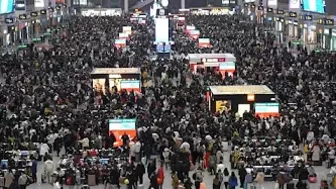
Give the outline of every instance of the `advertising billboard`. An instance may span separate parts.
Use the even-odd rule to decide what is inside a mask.
[[[280,107],[279,103],[256,103],[254,104],[255,114],[258,116],[262,118],[264,117],[275,116],[273,117],[279,116],[280,108]]]
[[[132,92],[130,91],[134,90],[132,91],[136,91],[140,92],[140,82],[141,84],[140,80],[121,80],[120,84],[120,88],[121,90],[124,89],[128,92]]]
[[[35,8],[44,8],[45,6],[44,0],[35,0],[34,3]]]
[[[11,13],[13,12],[15,7],[14,2],[14,0],[0,0],[0,14],[4,14]]]
[[[169,18],[156,18],[155,21],[155,42],[158,43],[169,43]]]
[[[300,9],[301,5],[300,0],[289,0],[289,9],[291,10],[296,9]]]
[[[124,134],[128,135],[129,139],[131,140],[135,138],[136,136],[136,119],[109,119],[108,121],[109,131],[110,136],[112,133],[115,137],[116,138],[116,142],[114,144],[115,147],[120,146],[123,144],[122,137]]]
[[[323,0],[303,0],[303,10],[308,11],[321,13],[325,13],[324,7],[324,3]]]
[[[15,11],[25,11],[26,7],[25,0],[16,0],[15,3]]]
[[[278,0],[268,0],[267,4],[268,3],[267,5],[269,6],[267,7],[276,8],[278,7]]]

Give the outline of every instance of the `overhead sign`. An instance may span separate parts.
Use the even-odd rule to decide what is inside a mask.
[[[21,20],[26,20],[27,19],[27,15],[25,14],[21,14],[17,17]]]
[[[267,8],[267,12],[272,13],[273,13],[273,8]]]
[[[37,17],[38,16],[38,12],[35,11],[30,13],[31,17]]]
[[[318,24],[325,25],[334,25],[334,20],[333,19],[321,18],[323,19],[318,19],[317,23],[318,21]]]
[[[294,18],[298,17],[297,16],[297,13],[295,12],[289,12],[288,15],[289,13],[289,17]]]
[[[42,15],[46,15],[47,13],[48,12],[44,9],[42,10],[40,10],[40,14]]]
[[[270,7],[276,8],[278,5],[278,0],[268,0],[268,4],[266,4]]]
[[[311,15],[301,15],[301,19],[307,21],[312,21],[313,20],[313,16]]]
[[[14,18],[5,18],[5,23],[8,24],[13,24],[14,22]]]
[[[281,15],[285,14],[284,10],[277,10],[277,14]]]

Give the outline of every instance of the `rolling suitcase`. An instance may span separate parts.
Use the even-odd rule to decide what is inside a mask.
[[[295,189],[295,183],[293,182],[289,182],[288,184],[287,182],[287,187],[285,188],[290,189]]]
[[[4,187],[5,185],[5,178],[4,177],[0,177],[0,187]]]
[[[88,185],[91,186],[95,186],[96,184],[96,176],[94,175],[88,175]]]

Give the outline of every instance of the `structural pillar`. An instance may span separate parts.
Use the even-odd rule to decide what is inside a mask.
[[[185,0],[181,0],[181,9],[185,9]]]
[[[124,12],[127,13],[128,13],[129,5],[129,4],[128,0],[124,0]]]

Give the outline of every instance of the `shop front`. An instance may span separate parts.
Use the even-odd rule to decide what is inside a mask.
[[[19,34],[19,36],[22,42],[27,41],[29,37],[29,29],[30,23],[29,19],[28,19],[26,14],[21,14],[17,17],[19,18],[18,22],[19,30],[18,28]]]
[[[209,88],[210,92],[209,109],[212,113],[220,113],[230,111],[237,112],[241,117],[246,112],[253,112],[256,116],[263,117],[275,116],[279,116],[279,103],[275,102],[275,93],[266,86],[264,85],[246,85],[244,86],[210,86]]]
[[[331,35],[332,33],[331,38],[331,45],[330,43],[331,49],[332,51],[336,51],[336,29],[332,29]]]
[[[93,83],[93,87],[96,92],[101,92],[105,94],[107,90],[112,91],[117,90],[115,91],[125,90],[129,92],[133,90],[134,91],[140,92],[141,90],[141,73],[140,68],[95,68],[91,74],[92,81]]]
[[[285,20],[283,17],[275,17],[274,19],[275,23],[275,27],[277,42],[281,44],[281,43],[285,42],[285,33],[286,29]]]
[[[292,40],[293,41],[297,41],[300,37],[299,28],[298,21],[296,20],[288,20],[287,22],[287,26],[288,38]]]
[[[320,29],[319,32],[320,34],[321,32],[321,45],[322,49],[329,50],[331,49],[331,37],[332,39],[331,33],[332,31],[331,30],[333,29],[329,28],[322,28],[324,29]]]

